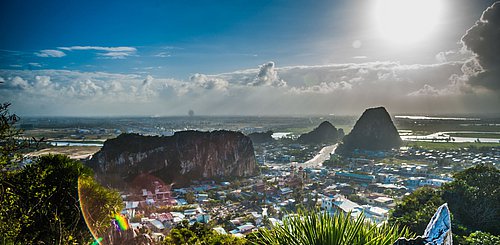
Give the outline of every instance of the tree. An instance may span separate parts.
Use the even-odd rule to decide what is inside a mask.
[[[477,231],[473,233],[472,233],[467,237],[465,237],[465,241],[461,244],[468,245],[495,245],[500,244],[500,238],[499,236],[495,236],[488,233]]]
[[[0,170],[3,170],[19,160],[20,156],[18,153],[20,146],[18,139],[17,139],[21,132],[15,128],[15,124],[18,122],[19,118],[18,116],[9,112],[8,108],[10,105],[10,103],[4,103],[0,105]],[[0,174],[4,175],[6,173],[3,171]]]
[[[454,175],[454,181],[448,183],[437,189],[433,189],[429,187],[422,187],[404,198],[396,207],[392,213],[389,222],[396,223],[408,226],[410,230],[418,234],[422,234],[434,211],[442,204],[447,202],[452,216],[452,230],[456,238],[461,239],[461,237],[466,236],[475,231],[481,231],[490,233],[496,236],[500,235],[500,205],[500,170],[492,166],[480,164],[460,172]]]
[[[180,223],[177,227],[173,228],[165,239],[162,244],[171,245],[169,244],[174,244],[178,245],[183,244],[196,244],[217,245],[228,244],[241,245],[246,244],[246,240],[229,235],[220,234],[211,229],[208,225],[199,223],[195,223],[191,225],[186,221]]]
[[[66,244],[75,242],[84,243],[90,241],[91,237],[80,208],[78,189],[78,178],[82,176],[86,177],[87,195],[94,195],[99,205],[103,207],[102,212],[109,212],[119,210],[122,201],[117,194],[101,187],[89,179],[93,172],[81,163],[62,155],[49,155],[41,157],[33,163],[19,170],[10,172],[4,182],[7,187],[0,201],[0,234],[8,234],[3,237],[5,243],[31,244],[41,242],[48,244]],[[96,216],[94,221],[102,225],[109,221],[109,216]]]
[[[490,165],[480,164],[469,168],[454,175],[455,180],[443,186],[442,198],[449,204],[450,211],[453,212],[455,225],[463,225],[466,229],[462,235],[478,230],[490,233],[494,235],[500,235],[500,170]],[[456,229],[459,233],[461,231]]]
[[[90,176],[83,175],[78,178],[78,191],[81,211],[85,218],[86,223],[89,229],[93,233],[94,237],[103,237],[109,230],[111,219],[123,209],[123,202],[118,192],[105,188],[98,183]]]
[[[196,198],[193,192],[189,191],[190,192],[187,192],[185,196],[186,202],[189,202],[187,203],[191,204],[195,203],[196,199]]]
[[[411,194],[403,198],[401,202],[397,204],[395,208],[392,212],[388,222],[401,225],[408,227],[409,230],[417,234],[423,234],[424,231],[430,219],[431,219],[438,207],[444,203],[443,199],[441,197],[441,190],[429,187],[423,187],[418,189]]]

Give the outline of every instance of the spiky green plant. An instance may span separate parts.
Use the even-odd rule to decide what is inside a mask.
[[[407,228],[401,228],[396,225],[392,226],[385,224],[378,226],[365,220],[364,214],[352,219],[350,214],[337,213],[332,216],[326,213],[307,211],[300,213],[296,216],[288,218],[283,221],[283,225],[274,227],[270,230],[262,229],[257,232],[255,244],[272,244],[276,245],[280,244],[293,245],[359,245],[363,244],[374,245],[391,245],[400,237],[410,238],[411,235]]]

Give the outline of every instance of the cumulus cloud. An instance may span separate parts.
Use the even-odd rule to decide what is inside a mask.
[[[280,78],[276,69],[275,68],[275,63],[271,61],[267,63],[260,66],[259,71],[255,78],[254,79],[250,84],[250,85],[255,86],[264,86],[283,87],[287,85],[287,84],[284,80]]]
[[[323,82],[319,84],[310,86],[296,87],[291,88],[289,92],[296,93],[313,93],[328,94],[339,91],[346,90],[351,90],[353,85],[349,83],[344,81],[340,81],[342,82]]]
[[[463,77],[456,77],[456,78],[468,81],[471,86],[479,86],[496,91],[500,91],[500,6],[500,2],[495,2],[492,6],[488,7],[483,13],[481,17],[466,33],[461,40],[465,48],[473,53],[474,57],[466,63],[464,65],[462,69],[463,73]]]
[[[16,76],[10,80],[9,83],[13,88],[26,89],[30,86],[27,81],[18,76]]]
[[[384,105],[394,111],[438,112],[444,110],[451,113],[467,110],[482,111],[498,111],[491,101],[499,98],[488,94],[474,95],[465,91],[466,83],[458,78],[462,70],[474,69],[477,65],[464,65],[464,62],[442,62],[444,63],[406,65],[395,62],[374,62],[302,66],[276,67],[273,61],[256,68],[240,70],[219,74],[195,74],[183,80],[147,75],[73,71],[69,70],[0,70],[0,96],[18,106],[20,114],[67,115],[182,115],[191,108],[200,114],[265,115],[325,114],[347,114],[361,112],[364,108],[375,105]],[[450,84],[449,77],[454,77],[455,82]]]
[[[67,55],[63,52],[59,50],[55,50],[47,49],[45,50],[40,50],[40,51],[35,53],[36,56],[41,57],[55,57],[57,58],[66,56]]]
[[[212,77],[202,74],[198,74],[198,73],[191,76],[190,79],[196,86],[206,89],[212,89],[224,91],[228,89],[229,83],[225,80],[220,78]]]
[[[425,83],[424,87],[416,91],[412,92],[407,95],[412,96],[437,96],[442,95],[444,94],[444,90],[437,89],[430,85],[426,84]]]

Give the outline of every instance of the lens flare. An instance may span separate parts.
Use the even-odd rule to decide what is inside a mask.
[[[86,224],[93,237],[95,240],[93,244],[101,244],[102,239],[103,238],[98,236],[97,232],[93,229],[92,220],[93,220],[89,212],[88,211],[86,203],[88,199],[84,198],[88,196],[84,193],[85,191],[85,177],[81,176],[78,179],[78,186],[79,202],[83,217]]]
[[[92,245],[98,245],[102,242],[103,238],[101,237],[99,238],[92,243]]]
[[[115,217],[114,217],[117,223],[120,230],[123,231],[127,230],[129,227],[129,225],[127,221],[124,216],[120,214],[116,214]]]

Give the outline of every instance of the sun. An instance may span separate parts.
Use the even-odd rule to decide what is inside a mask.
[[[377,27],[380,35],[386,40],[394,43],[405,44],[411,44],[428,38],[435,30],[441,14],[441,0],[377,0],[375,8],[375,15]]]

